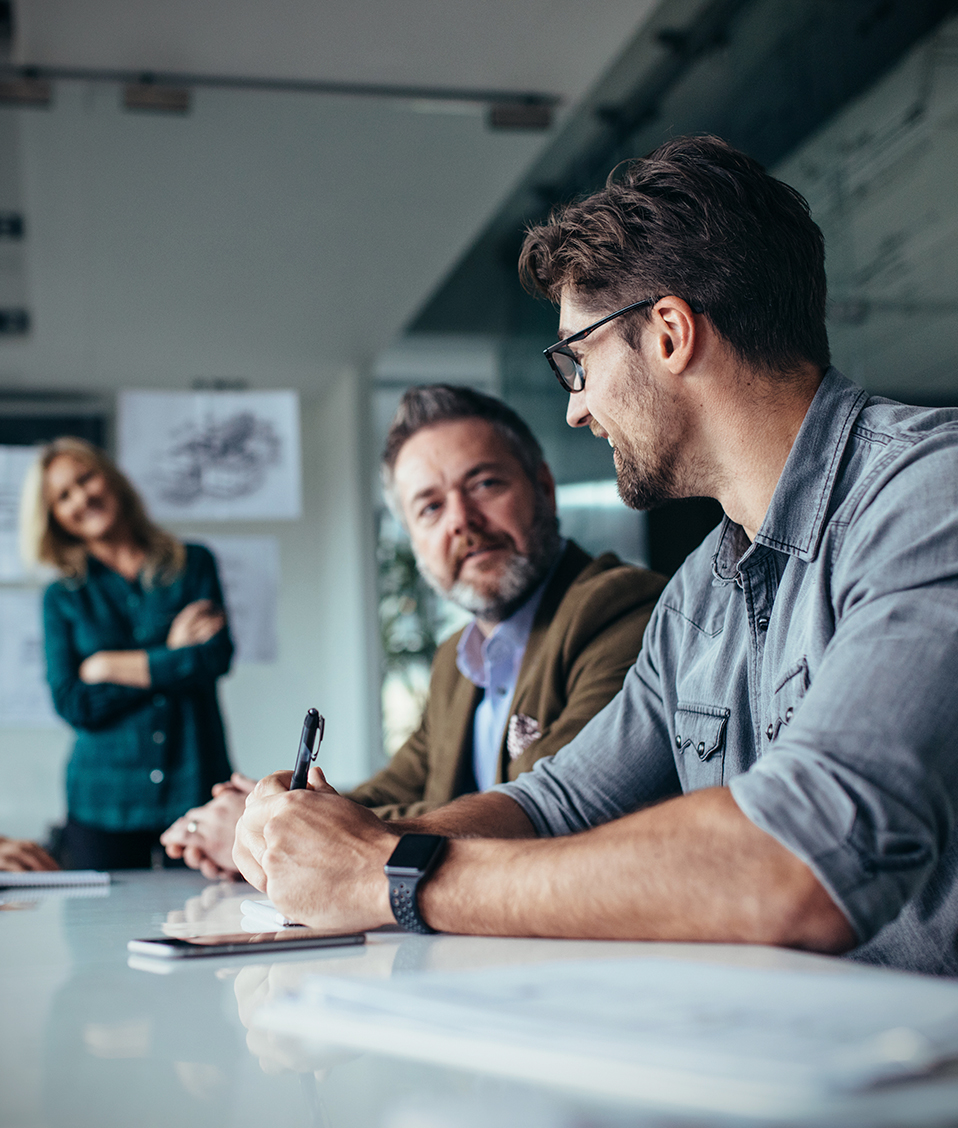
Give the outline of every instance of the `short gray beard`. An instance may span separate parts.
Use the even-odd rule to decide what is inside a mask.
[[[561,542],[557,516],[543,493],[537,489],[532,525],[529,532],[530,550],[528,554],[513,553],[505,568],[495,592],[482,593],[464,581],[458,581],[447,591],[416,554],[416,562],[420,573],[435,592],[485,621],[498,623],[506,620],[519,609],[541,582],[556,559]]]

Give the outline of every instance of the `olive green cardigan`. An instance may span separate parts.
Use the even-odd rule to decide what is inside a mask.
[[[665,578],[623,563],[611,552],[593,559],[570,540],[538,608],[517,681],[506,733],[501,744],[497,783],[510,780],[531,769],[536,760],[555,753],[616,695],[640,648],[642,636]],[[428,700],[420,726],[383,770],[348,794],[351,799],[373,808],[384,818],[415,817],[476,788],[472,767],[473,718],[483,692],[459,672],[455,658],[460,631],[442,644],[434,657]]]

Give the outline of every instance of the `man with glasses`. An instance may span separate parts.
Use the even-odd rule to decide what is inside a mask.
[[[656,607],[638,659],[615,700],[558,754],[518,780],[398,826],[377,825],[313,774],[315,791],[288,793],[282,773],[261,783],[238,830],[236,856],[242,871],[293,916],[331,932],[399,921],[413,930],[514,935],[751,942],[847,953],[863,961],[936,974],[958,974],[958,568],[958,412],[908,407],[870,396],[831,367],[825,326],[824,241],[802,197],[717,138],[682,138],[629,165],[598,194],[562,209],[526,235],[520,267],[529,285],[560,304],[560,338],[545,354],[569,397],[567,420],[610,442],[622,499],[638,508],[689,495],[718,498],[727,517],[673,577]]]

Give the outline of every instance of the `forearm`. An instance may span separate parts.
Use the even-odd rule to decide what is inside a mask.
[[[151,683],[156,689],[167,690],[186,689],[209,683],[229,671],[232,654],[232,644],[225,628],[206,643],[172,648],[165,646],[154,647],[146,652]]]
[[[420,891],[420,907],[426,921],[439,930],[460,933],[649,940],[743,942],[783,945],[823,951],[843,951],[855,943],[851,928],[808,867],[744,817],[726,789],[711,789],[674,799],[579,835],[524,842],[452,840],[443,864]]]
[[[522,839],[535,837],[534,827],[519,805],[507,796],[498,792],[465,795],[444,806],[413,819],[391,820],[389,828],[397,833],[432,833],[454,838]]]
[[[143,650],[130,650],[126,651],[99,651],[82,662],[79,669],[80,680],[88,684],[108,683],[138,688],[150,688],[151,682],[147,652]]]

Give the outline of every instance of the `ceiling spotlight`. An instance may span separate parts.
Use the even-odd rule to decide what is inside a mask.
[[[0,105],[15,105],[41,107],[48,107],[52,99],[52,90],[51,83],[47,81],[28,77],[7,77],[0,80]]]
[[[488,109],[487,122],[489,128],[500,130],[546,130],[551,127],[553,118],[553,106],[547,103],[536,101],[522,102],[494,102]]]
[[[165,113],[184,114],[188,113],[191,107],[191,92],[189,88],[174,87],[146,81],[123,86],[123,105],[127,110],[146,111]]]

